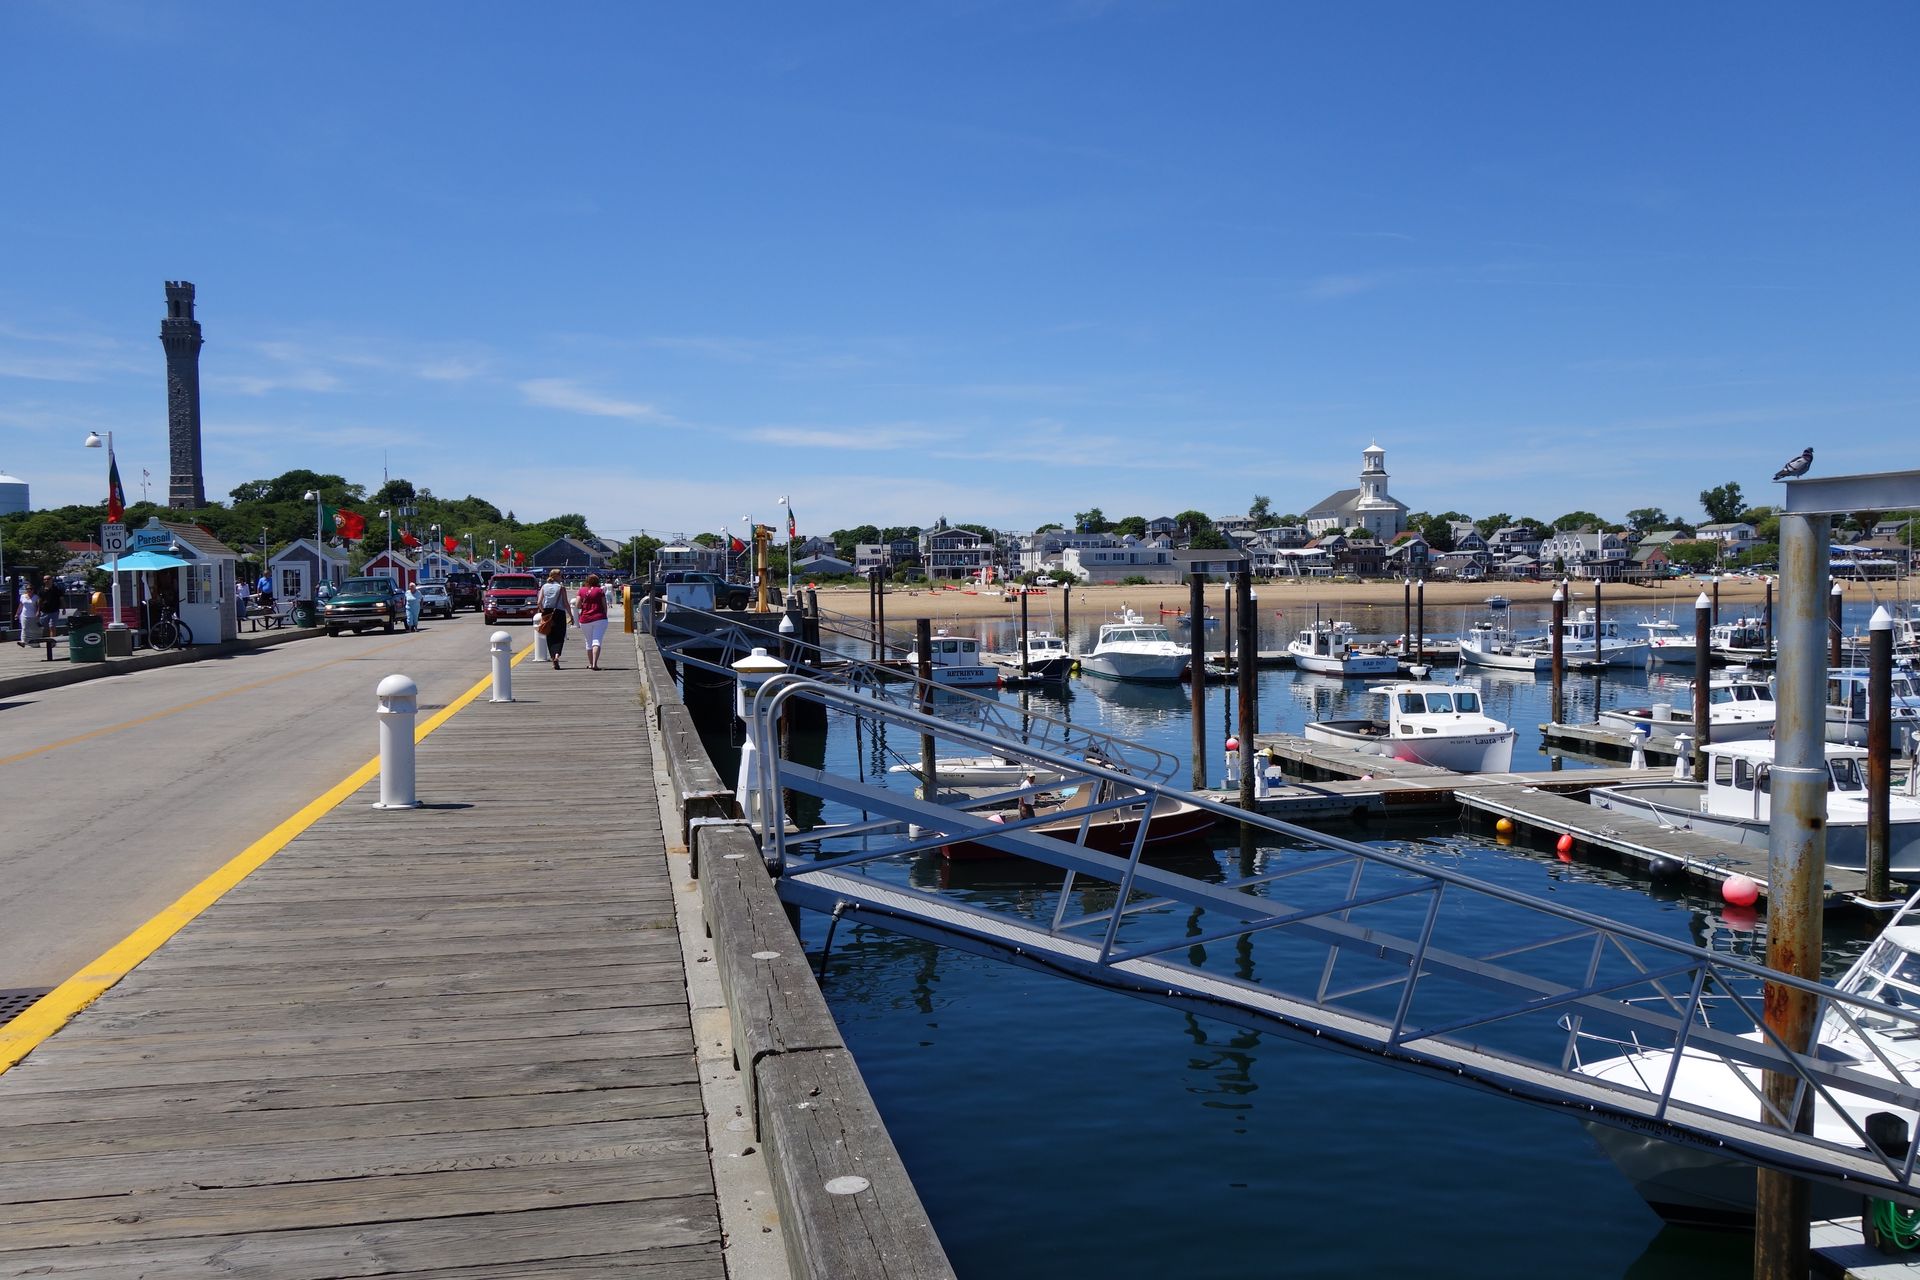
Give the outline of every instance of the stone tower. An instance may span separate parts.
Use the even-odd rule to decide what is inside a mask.
[[[194,284],[186,281],[166,281],[167,312],[159,333],[167,359],[168,423],[170,458],[169,506],[173,508],[200,508],[206,505],[202,467],[200,390],[198,376],[198,361],[203,342],[201,327],[194,315]]]

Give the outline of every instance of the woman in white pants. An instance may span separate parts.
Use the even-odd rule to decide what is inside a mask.
[[[589,669],[598,670],[602,642],[608,623],[608,612],[605,594],[597,574],[589,574],[577,595],[576,604],[579,624],[586,650]]]

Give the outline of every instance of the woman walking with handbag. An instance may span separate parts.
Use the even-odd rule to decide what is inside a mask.
[[[608,624],[608,613],[605,594],[597,574],[588,574],[577,598],[578,622],[581,629],[589,668],[598,671],[603,637]]]
[[[540,632],[546,636],[553,667],[558,671],[565,642],[567,626],[572,617],[572,606],[561,578],[560,569],[549,570],[547,581],[540,590],[538,601],[541,619],[538,625]]]

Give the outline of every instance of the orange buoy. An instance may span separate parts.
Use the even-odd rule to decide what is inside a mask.
[[[1514,825],[1511,819],[1506,817],[1500,817],[1495,824],[1495,830],[1498,834],[1505,835],[1511,835],[1514,829]]]
[[[1570,853],[1575,843],[1571,834],[1562,834],[1556,843],[1556,849],[1560,854],[1565,855]]]

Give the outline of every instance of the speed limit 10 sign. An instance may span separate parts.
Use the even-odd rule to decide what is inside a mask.
[[[127,532],[124,524],[102,524],[100,531],[100,541],[103,553],[109,556],[114,556],[125,553],[127,549]]]

